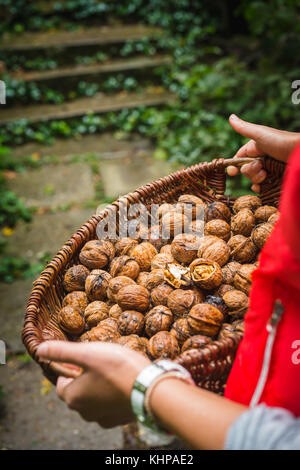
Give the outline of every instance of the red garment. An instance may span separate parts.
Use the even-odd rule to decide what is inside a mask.
[[[280,218],[260,255],[260,261],[258,269],[253,273],[253,281],[250,299],[250,306],[245,318],[245,334],[237,353],[236,359],[228,380],[225,393],[226,397],[242,404],[249,405],[257,384],[261,371],[265,347],[268,334],[266,326],[272,313],[275,300],[279,298],[284,308],[284,313],[278,325],[271,360],[267,381],[259,402],[288,409],[297,416],[300,416],[300,242],[300,145],[294,151],[289,161],[284,180],[283,191],[280,202]]]

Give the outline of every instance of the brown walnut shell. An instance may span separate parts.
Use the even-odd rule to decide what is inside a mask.
[[[174,210],[174,205],[169,203],[162,203],[158,208],[156,214],[156,216],[160,219],[167,213]]]
[[[114,304],[114,305],[110,307],[109,312],[109,317],[113,318],[117,320],[122,313],[123,311],[119,305],[118,304]]]
[[[101,321],[107,318],[109,314],[109,307],[105,302],[101,301],[94,301],[89,304],[86,308],[84,312],[84,316],[86,323],[89,328],[91,328],[97,325]]]
[[[174,336],[170,332],[164,331],[160,331],[150,338],[148,350],[150,355],[153,359],[161,359],[165,358],[174,359],[180,352],[179,344]]]
[[[230,227],[228,223],[224,220],[220,219],[212,219],[206,223],[204,229],[204,234],[205,236],[209,236],[209,235],[218,237],[226,241],[230,238]]]
[[[153,269],[149,274],[149,275],[146,280],[145,285],[146,289],[150,291],[156,287],[164,282],[164,270],[162,269]]]
[[[218,289],[214,291],[214,295],[216,296],[223,297],[223,295],[227,292],[235,289],[232,285],[228,284],[221,284]]]
[[[245,237],[242,235],[235,235],[228,241],[228,246],[231,251],[231,255],[232,259],[238,262],[243,263],[249,263],[255,258],[257,251],[256,247],[250,238]]]
[[[120,338],[120,334],[117,330],[117,322],[110,318],[103,321],[80,337],[80,342],[92,341],[115,342]],[[108,323],[108,320],[113,321],[110,323]]]
[[[85,326],[84,318],[79,312],[79,311],[75,309],[70,305],[67,305],[61,309],[58,315],[58,323],[61,329],[67,333],[73,335],[77,335],[81,334],[84,330]]]
[[[240,234],[245,236],[246,237],[250,236],[250,235],[252,231],[255,226],[255,217],[253,213],[250,209],[245,208],[245,209],[240,210],[237,214],[232,217],[231,222],[231,229],[234,235]]]
[[[210,337],[201,335],[193,335],[195,336],[191,336],[183,343],[181,352],[184,352],[191,349],[200,349],[204,347],[208,344],[212,342],[212,340]]]
[[[88,304],[88,299],[86,293],[81,291],[73,291],[65,296],[62,303],[62,307],[69,305],[75,310],[76,310],[83,315],[84,311]]]
[[[200,290],[196,289],[190,290],[176,289],[172,292],[171,292],[168,298],[168,307],[172,312],[174,314],[175,318],[186,317],[189,313],[192,307],[198,303],[203,303],[205,296]]]
[[[273,229],[273,225],[267,222],[256,226],[253,230],[251,234],[251,239],[252,241],[258,249],[262,249]]]
[[[233,207],[233,211],[236,215],[240,210],[245,209],[250,209],[253,213],[258,207],[262,206],[262,201],[258,196],[250,195],[244,195],[246,196],[241,196],[235,200]]]
[[[140,270],[139,264],[137,262],[133,257],[130,257],[126,255],[122,255],[124,256],[117,257],[113,259],[110,265],[110,269],[109,271],[111,276],[114,277],[121,276],[125,276],[130,278],[134,280],[138,277]]]
[[[119,316],[118,321],[118,329],[121,335],[129,335],[134,334],[141,335],[144,327],[144,315],[138,311],[130,310],[126,310]]]
[[[168,298],[171,293],[174,289],[169,285],[167,283],[163,283],[156,287],[151,291],[151,303],[155,306],[157,306],[162,305],[167,306],[168,302]]]
[[[221,340],[229,338],[234,338],[236,335],[237,334],[233,325],[229,323],[224,323],[222,326],[218,336],[218,340]]]
[[[147,242],[143,242],[132,249],[130,251],[130,256],[134,258],[138,264],[140,268],[141,271],[150,271],[151,267],[151,262],[152,260],[158,253],[156,249],[151,243]]]
[[[171,245],[171,251],[174,259],[178,262],[184,264],[189,264],[197,257],[197,253],[199,245],[199,238],[192,234],[180,234],[175,237]]]
[[[244,334],[245,323],[243,319],[238,319],[232,322],[232,326],[234,327],[235,332],[240,334],[242,337]]]
[[[193,234],[201,238],[204,236],[204,230],[205,224],[204,220],[198,219],[192,221],[188,228],[188,232]]]
[[[181,346],[192,334],[192,332],[188,323],[187,318],[178,318],[174,323],[170,332],[176,339],[177,340],[179,345]]]
[[[110,241],[106,240],[91,240],[85,244],[79,255],[79,259],[81,263],[91,269],[101,269],[108,265],[109,262],[114,258],[115,254],[115,250],[114,246]]]
[[[150,272],[140,272],[136,280],[136,283],[141,286],[146,288],[146,283],[148,276],[149,278]]]
[[[224,316],[224,317],[227,315],[228,311],[227,305],[225,303],[222,297],[217,296],[213,295],[208,295],[205,299],[204,303],[207,303],[217,308]]]
[[[198,219],[196,218],[204,219],[205,209],[206,206],[203,204],[194,204],[190,202],[178,202],[175,206],[175,211],[182,214],[186,216],[190,224],[192,221]]]
[[[233,261],[228,263],[224,266],[223,265],[222,271],[223,283],[228,284],[233,284],[234,278],[237,271],[241,266],[241,264],[237,262]]]
[[[207,222],[213,219],[220,219],[224,220],[228,223],[229,222],[231,217],[231,213],[229,207],[225,204],[221,202],[217,201],[211,203],[206,207],[205,212],[205,221]]]
[[[123,275],[119,275],[121,276],[114,277],[110,280],[108,285],[107,294],[108,299],[112,302],[116,302],[116,296],[119,290],[127,285],[136,285],[134,280],[131,278]]]
[[[164,246],[160,249],[160,253],[159,254],[169,255],[173,258],[171,250],[171,244],[168,244]]]
[[[198,258],[191,263],[190,268],[191,276],[194,283],[199,287],[206,290],[211,290],[217,288],[222,282],[222,272],[221,268],[218,263],[201,258]]]
[[[206,303],[202,303],[194,306],[191,310],[187,318],[189,326],[194,334],[200,334],[206,336],[212,337],[217,335],[223,321],[224,317],[222,313],[218,309],[211,305]]]
[[[160,305],[153,308],[146,314],[145,319],[145,330],[146,334],[150,337],[158,333],[156,332],[169,330],[170,327],[173,321],[173,315],[170,309],[162,305]]]
[[[115,254],[117,257],[120,256],[126,255],[130,250],[132,248],[138,244],[138,241],[133,239],[134,238],[126,237],[125,237],[118,240],[115,245]]]
[[[173,263],[175,261],[172,255],[172,254],[163,253],[159,253],[152,259],[151,264],[151,270],[158,269],[166,269],[166,268],[169,263]]]
[[[248,296],[243,292],[239,290],[235,289],[224,294],[223,299],[226,304],[228,308],[228,314],[234,318],[239,318],[243,317],[246,312],[248,308],[249,303]]]
[[[86,280],[85,287],[86,292],[87,296],[90,301],[98,300],[102,301],[106,299],[108,286],[111,279],[111,275],[107,272],[99,269],[94,269],[89,275]]]
[[[213,236],[210,235],[202,237],[199,241],[199,248],[197,254],[198,258],[203,258],[208,260],[217,262],[221,267],[226,264],[229,258],[230,254],[230,250],[226,242],[220,238]]]
[[[269,223],[273,225],[279,220],[279,219],[280,214],[278,210],[277,212],[273,214],[269,217],[268,222]]]
[[[183,214],[174,210],[163,215],[161,220],[162,234],[163,239],[169,239],[179,234],[184,233],[187,228],[189,224],[188,218]]]
[[[127,336],[121,336],[117,341],[117,343],[125,347],[130,349],[141,353],[145,355],[147,354],[147,350],[148,350],[147,346],[147,342],[146,338],[141,338],[137,335],[135,334],[131,334]]]
[[[263,205],[265,206],[262,206],[257,209],[256,210],[254,214],[256,222],[257,223],[262,223],[267,222],[271,215],[276,214],[277,214],[278,210],[273,206]]]
[[[137,285],[131,286],[133,285],[127,285],[119,290],[117,295],[116,300],[119,306],[124,310],[135,310],[139,312],[145,312],[149,307],[149,303],[150,299],[149,296],[149,292],[144,287]]]
[[[238,269],[234,278],[234,284],[235,288],[244,292],[248,295],[249,295],[251,287],[252,281],[252,274],[256,267],[254,264],[243,264],[245,265],[241,265],[239,269]]]
[[[74,265],[66,271],[63,282],[64,287],[67,292],[78,291],[84,291],[85,289],[85,281],[90,272],[88,268],[82,265]]]

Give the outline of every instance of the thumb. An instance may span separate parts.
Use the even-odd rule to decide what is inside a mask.
[[[81,344],[64,341],[45,341],[38,347],[37,351],[37,355],[39,359],[43,359],[69,363],[77,365],[81,367],[87,368],[89,361],[89,354],[87,354],[86,347],[87,345],[83,343]]]
[[[264,128],[265,127],[257,124],[250,123],[241,119],[235,115],[233,114],[229,117],[229,121],[233,129],[240,134],[248,138],[250,138],[256,141],[260,138],[263,132]]]

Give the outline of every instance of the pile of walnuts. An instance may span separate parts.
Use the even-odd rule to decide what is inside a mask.
[[[176,204],[164,203],[158,209],[159,224],[151,228],[139,227],[137,239],[123,238],[112,241],[106,240],[93,240],[86,243],[79,254],[79,264],[71,267],[65,272],[63,285],[66,292],[58,318],[59,326],[69,340],[82,342],[97,341],[114,342],[153,358],[173,358],[192,349],[204,347],[215,339],[222,339],[237,333],[243,335],[243,318],[248,306],[248,298],[251,286],[251,276],[257,265],[259,252],[266,241],[278,217],[278,212],[275,207],[263,205],[258,196],[243,196],[237,199],[231,209],[222,202],[205,203],[197,196],[187,194],[180,196]],[[192,210],[192,221],[186,217],[184,209],[187,203]]]

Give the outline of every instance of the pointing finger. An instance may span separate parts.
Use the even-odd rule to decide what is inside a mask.
[[[75,343],[64,341],[47,341],[38,346],[37,354],[40,359],[46,359],[60,362],[64,362],[84,367],[88,366],[88,362],[89,357],[87,353],[86,349],[88,345]]]

